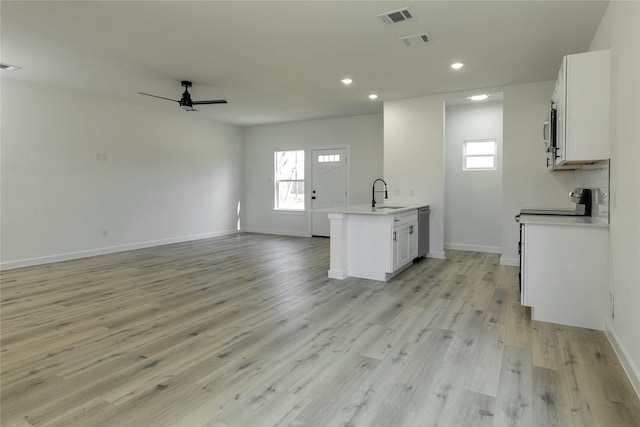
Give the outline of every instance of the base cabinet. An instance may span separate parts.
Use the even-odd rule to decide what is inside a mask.
[[[531,307],[533,320],[543,321],[594,329],[603,330],[607,311],[608,243],[608,228],[599,227],[535,224],[521,224],[521,290],[522,304]]]
[[[331,226],[331,255],[329,277],[343,279],[350,276],[368,279],[386,281],[410,265],[418,255],[418,218],[417,209],[396,214],[378,215],[333,213],[329,215]]]
[[[392,228],[392,248],[393,258],[391,270],[390,272],[395,272],[411,262],[418,256],[418,248],[417,217],[415,218],[411,217],[407,222]]]

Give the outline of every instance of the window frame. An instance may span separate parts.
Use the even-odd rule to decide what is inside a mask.
[[[462,170],[466,172],[469,171],[496,171],[498,167],[498,147],[497,138],[488,138],[486,139],[476,139],[464,140],[462,146]],[[467,154],[467,145],[470,143],[486,143],[491,141],[493,144],[493,153]],[[489,157],[493,158],[493,167],[467,167],[467,158],[484,158]]]
[[[278,150],[274,151],[274,168],[273,172],[274,182],[274,187],[273,191],[274,201],[273,210],[279,212],[287,212],[296,213],[305,212],[307,207],[306,195],[304,191],[306,170],[305,172],[306,153],[304,149],[294,149],[292,150]],[[298,174],[296,170],[296,178],[291,177],[291,178],[282,179],[279,177],[280,173],[278,158],[281,153],[300,153],[303,159],[297,159],[295,170],[300,165],[302,165],[302,179],[298,178]],[[297,185],[302,184],[302,208],[297,208],[289,206],[283,207],[280,206],[280,183],[290,183],[297,186]],[[287,191],[290,191],[290,186]]]

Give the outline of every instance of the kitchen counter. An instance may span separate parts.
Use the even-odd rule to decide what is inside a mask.
[[[418,255],[419,249],[419,239],[418,208],[428,208],[427,204],[412,205],[400,204],[372,207],[368,204],[319,209],[313,212],[327,213],[330,223],[330,269],[327,276],[336,279],[344,279],[351,276],[368,279],[387,281],[404,269],[409,267]]]
[[[355,205],[349,205],[345,207],[337,207],[320,209],[313,211],[316,212],[337,213],[346,214],[382,215],[386,215],[402,213],[430,206],[426,204],[409,205],[405,204],[395,204],[386,206],[380,205],[374,208],[369,204],[357,204]]]
[[[566,216],[544,215],[520,215],[520,224],[532,224],[551,225],[574,226],[609,228],[609,224],[593,217]]]

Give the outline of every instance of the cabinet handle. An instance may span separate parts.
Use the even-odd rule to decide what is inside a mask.
[[[396,239],[396,231],[394,231],[393,234],[393,240],[395,243]]]
[[[412,224],[409,228],[409,234],[413,234],[414,230],[414,226]]]

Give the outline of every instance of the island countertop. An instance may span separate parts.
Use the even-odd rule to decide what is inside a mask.
[[[368,215],[388,215],[406,212],[430,206],[427,204],[390,204],[386,206],[382,205],[379,205],[374,208],[369,204],[355,204],[353,205],[349,205],[345,207],[336,207],[314,210],[314,212],[325,213],[359,214]]]

